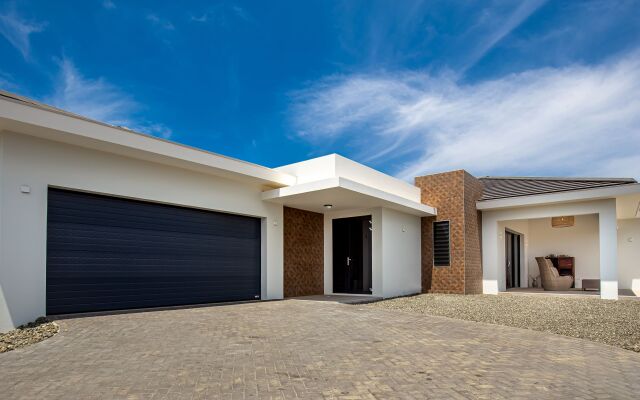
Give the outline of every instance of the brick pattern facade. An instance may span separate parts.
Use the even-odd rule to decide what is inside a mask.
[[[322,214],[288,207],[284,207],[283,225],[284,255],[284,297],[291,297],[324,294],[324,218]]]
[[[481,246],[482,212],[476,209],[476,202],[482,197],[483,191],[483,185],[478,179],[465,172],[464,191],[465,235],[465,294],[482,294],[482,269]]]
[[[480,214],[475,207],[475,203],[482,193],[482,186],[481,182],[463,170],[449,172],[415,178],[415,183],[421,190],[421,201],[437,208],[437,217],[422,218],[422,292],[468,294],[482,292],[482,279],[480,235],[481,224],[479,219]],[[450,221],[450,240],[451,262],[449,267],[433,267],[432,236],[432,221],[446,221]]]

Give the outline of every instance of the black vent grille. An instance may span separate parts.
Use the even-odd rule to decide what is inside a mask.
[[[434,266],[450,266],[450,226],[449,221],[439,221],[433,223],[433,236]]]

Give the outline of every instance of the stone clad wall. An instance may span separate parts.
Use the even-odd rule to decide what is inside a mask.
[[[284,297],[291,297],[324,294],[324,219],[322,214],[288,207],[284,207],[283,213],[284,267]]]
[[[481,241],[482,235],[481,231],[482,227],[482,212],[476,209],[476,202],[482,196],[483,188],[483,183],[465,171],[464,191],[465,195],[464,205],[465,219],[465,294],[482,294],[483,289],[482,284],[483,275],[482,270],[482,245]]]
[[[419,177],[415,178],[415,183],[421,190],[421,202],[437,208],[437,217],[422,218],[422,276],[423,292],[440,293],[454,293],[461,294],[482,292],[482,279],[479,212],[475,209],[475,203],[483,191],[481,182],[463,170],[449,172]],[[432,230],[432,221],[446,221],[450,221],[450,240],[451,264],[447,267],[433,267]]]

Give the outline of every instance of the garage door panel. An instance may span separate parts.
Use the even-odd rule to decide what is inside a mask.
[[[235,241],[242,241],[254,243],[260,236],[246,235],[240,235],[233,231],[221,232],[199,233],[171,231],[169,229],[161,230],[155,230],[146,226],[138,228],[122,227],[111,226],[107,227],[97,225],[81,224],[59,223],[49,220],[56,224],[51,232],[57,234],[56,238],[63,240],[68,237],[72,237],[76,240],[81,237],[85,240],[98,239],[139,240],[150,242],[159,239],[170,243],[175,240],[189,241],[194,240],[221,241],[231,243]],[[217,220],[212,223],[218,223]]]
[[[107,310],[126,308],[165,306],[254,299],[260,295],[260,232],[260,219],[164,205],[55,189],[49,190],[47,260],[47,310],[48,314]]]
[[[206,287],[198,286],[186,286],[183,288],[188,290],[188,296],[182,288],[178,290],[174,286],[166,285],[141,285],[115,290],[111,288],[83,288],[83,290],[76,290],[69,288],[61,287],[52,298],[58,303],[66,299],[70,303],[97,303],[101,301],[105,302],[109,301],[113,302],[134,300],[139,298],[139,290],[145,289],[145,300],[157,299],[162,300],[174,298],[182,298],[187,299],[196,296],[209,296],[212,289],[225,290],[225,295],[234,294],[242,294],[254,287],[247,285],[239,285],[236,287],[228,287],[212,281],[212,284]]]
[[[145,247],[152,247],[157,251],[172,252],[188,252],[200,249],[210,252],[231,251],[241,250],[246,251],[259,251],[259,246],[255,246],[259,238],[247,238],[212,235],[179,234],[171,232],[160,232],[142,229],[135,231],[131,229],[121,230],[114,228],[108,230],[88,229],[84,226],[74,227],[72,226],[64,229],[57,227],[50,231],[56,251],[81,251],[84,246],[92,246],[105,247],[108,251],[114,245],[132,249],[138,249],[142,252]]]
[[[103,302],[98,302],[90,304],[73,302],[68,303],[57,306],[51,308],[50,314],[66,314],[68,309],[73,308],[73,313],[132,309],[145,308],[164,307],[158,304],[158,299],[137,299],[132,301],[116,301],[110,300]],[[227,295],[209,296],[196,296],[186,299],[167,299],[171,302],[171,306],[182,306],[220,302],[241,301],[247,300],[241,295],[233,296]]]
[[[137,202],[136,210],[131,208],[132,200],[108,197],[104,199],[100,199],[95,196],[91,203],[78,203],[77,192],[69,192],[54,195],[60,206],[53,205],[49,208],[50,216],[50,221],[68,224],[75,224],[104,227],[110,227],[140,229],[146,228],[156,231],[181,232],[189,233],[226,236],[260,238],[260,227],[255,224],[242,223],[247,217],[201,210],[169,206],[161,204]]]

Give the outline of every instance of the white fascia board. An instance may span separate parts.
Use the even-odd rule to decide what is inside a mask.
[[[596,200],[616,197],[631,194],[640,193],[640,184],[627,184],[623,185],[598,188],[570,191],[558,193],[554,193],[489,200],[475,202],[477,210],[491,210],[520,207],[581,201],[590,200]]]
[[[336,177],[343,177],[349,180],[402,197],[414,202],[420,203],[420,197],[421,193],[419,188],[409,183],[342,156],[335,153],[279,167],[274,169],[296,176],[298,184],[313,182]]]
[[[284,172],[217,154],[122,128],[113,126],[58,110],[41,108],[36,104],[29,104],[7,98],[0,98],[0,129],[68,143],[110,152],[133,156],[144,153],[147,158],[162,163],[169,159],[199,166],[203,170],[241,177],[247,177],[259,182],[276,186],[294,185],[297,178]]]
[[[340,188],[378,199],[385,202],[393,203],[401,207],[410,209],[424,216],[434,216],[438,213],[435,207],[411,201],[403,197],[393,194],[341,177],[334,177],[326,179],[266,191],[262,193],[262,200],[272,200],[285,198],[316,191],[336,188]]]

